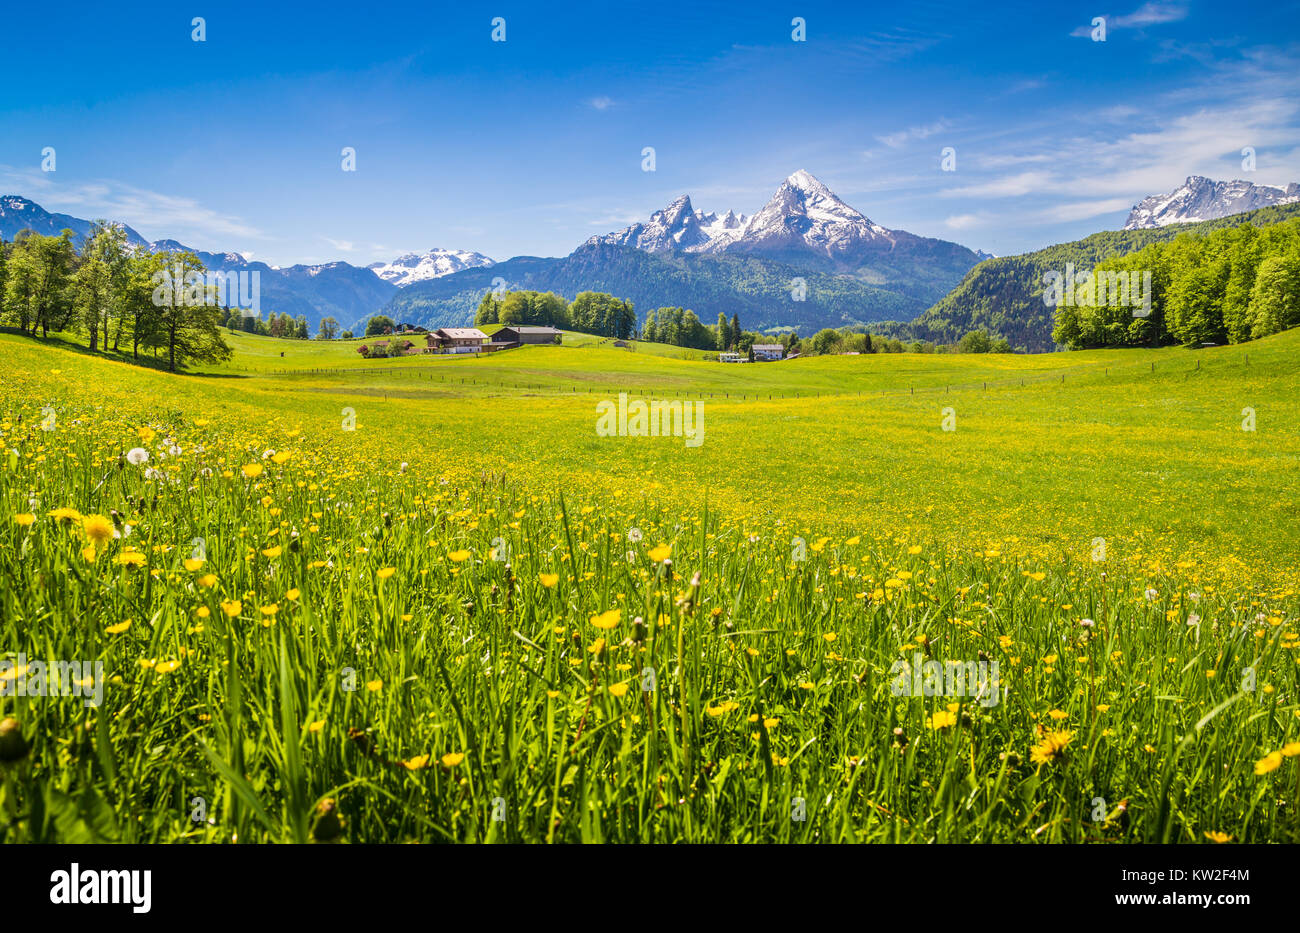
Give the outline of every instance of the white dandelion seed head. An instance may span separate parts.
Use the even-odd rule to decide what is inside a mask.
[[[126,459],[132,464],[137,466],[146,463],[149,459],[149,453],[145,448],[137,447],[130,450],[126,455]]]
[[[1145,591],[1145,597],[1149,602],[1154,600],[1159,596],[1158,591],[1152,588],[1147,588]]]

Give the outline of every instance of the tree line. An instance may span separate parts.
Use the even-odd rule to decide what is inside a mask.
[[[1183,234],[1170,241],[1151,244],[1135,252],[1098,263],[1091,271],[1094,281],[1108,280],[1105,296],[1095,286],[1084,301],[1055,307],[1053,340],[1072,349],[1180,344],[1187,347],[1248,341],[1300,325],[1300,218],[1261,227],[1248,224],[1221,229],[1200,237]],[[1134,301],[1131,288],[1149,274],[1149,314]],[[1128,300],[1116,286],[1122,276],[1129,281]]]
[[[220,336],[222,313],[214,287],[198,283],[206,268],[193,252],[149,253],[129,248],[122,227],[99,220],[77,250],[74,232],[65,228],[58,236],[39,235],[28,230],[19,231],[11,244],[0,241],[0,323],[17,327],[22,334],[70,333],[84,338],[91,352],[129,353],[137,361],[142,353],[165,354],[168,368],[173,371],[190,361],[215,362],[230,358],[232,352]]]
[[[499,294],[494,290],[484,294],[475,315],[474,322],[476,326],[488,324],[550,326],[621,339],[633,336],[637,328],[637,318],[632,302],[604,293],[589,291],[580,292],[571,303],[556,293],[519,290]]]

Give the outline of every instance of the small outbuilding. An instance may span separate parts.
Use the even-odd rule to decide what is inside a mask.
[[[499,329],[493,336],[493,341],[505,343],[513,342],[523,345],[542,345],[560,343],[560,331],[552,326],[524,325],[508,325]]]

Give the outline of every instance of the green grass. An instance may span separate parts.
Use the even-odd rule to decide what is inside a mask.
[[[737,366],[578,341],[469,359],[360,360],[346,345],[237,336],[232,364],[181,377],[0,334],[0,657],[102,660],[108,681],[98,710],[76,697],[0,697],[31,749],[0,769],[0,841],[292,841],[330,833],[315,815],[323,800],[336,800],[344,841],[795,841],[1202,842],[1219,831],[1242,841],[1300,841],[1296,606],[1297,332],[1238,347],[1032,356],[867,355]],[[596,436],[595,404],[620,392],[704,402],[706,443]],[[918,651],[934,660],[998,660],[1005,698],[990,708],[964,696],[894,696],[890,666]],[[48,514],[61,506],[132,528],[89,554],[83,524]],[[152,453],[143,468],[120,459],[136,445]],[[1245,406],[1256,409],[1257,431],[1241,430]],[[956,431],[941,430],[942,408],[955,410]],[[186,565],[201,537],[207,559]]]

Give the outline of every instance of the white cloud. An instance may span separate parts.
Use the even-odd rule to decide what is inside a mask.
[[[1189,13],[1186,4],[1176,3],[1146,2],[1132,13],[1120,16],[1104,15],[1107,31],[1132,28],[1137,29],[1184,20]],[[1092,25],[1076,27],[1069,35],[1078,37],[1090,37],[1093,29]]]
[[[912,140],[921,140],[945,131],[948,127],[948,123],[943,119],[927,125],[912,126],[900,131],[890,134],[876,136],[877,140],[891,148],[899,148]]]
[[[616,104],[609,96],[598,96],[589,100],[588,104],[594,109],[601,111],[607,110]]]
[[[1059,184],[1056,175],[1048,172],[1024,172],[986,182],[946,189],[939,193],[944,197],[968,197],[981,198],[1014,197],[1053,189]]]
[[[229,248],[231,240],[267,239],[265,234],[236,216],[207,207],[194,198],[160,193],[111,180],[65,184],[45,173],[0,166],[0,178],[19,192],[32,192],[40,205],[47,210],[70,214],[91,220],[103,218],[128,224],[148,239],[172,238],[182,241],[201,240],[215,248]]]
[[[1118,211],[1128,211],[1133,205],[1133,200],[1125,198],[1112,198],[1106,199],[1070,203],[1053,206],[1042,213],[1040,219],[1045,222],[1072,222]]]

